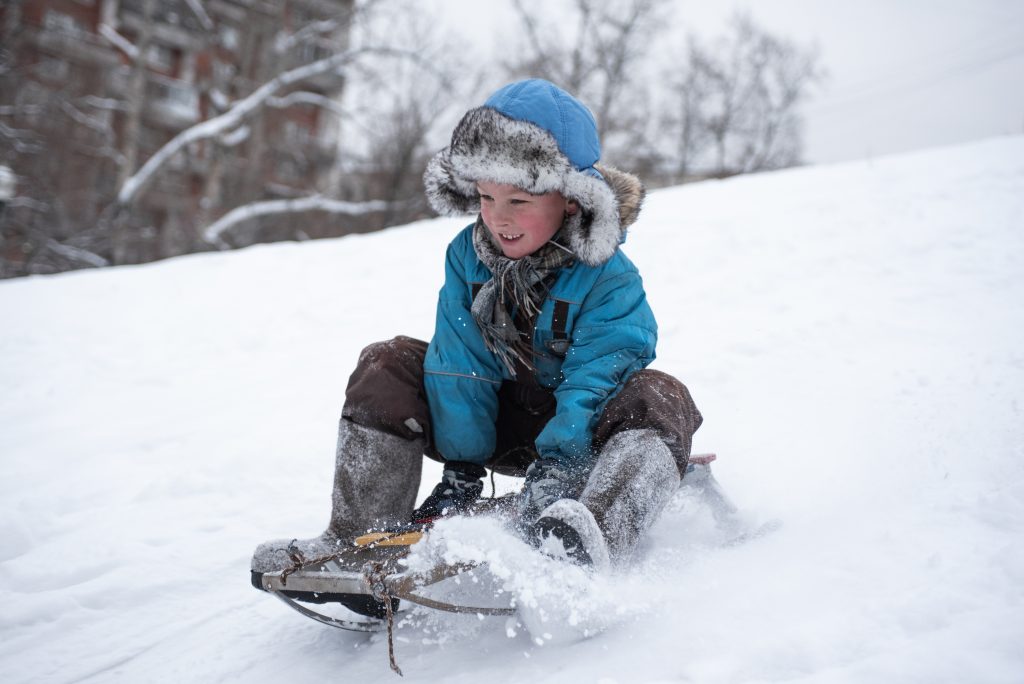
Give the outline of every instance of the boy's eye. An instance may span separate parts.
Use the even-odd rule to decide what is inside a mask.
[[[521,199],[515,198],[513,198],[509,200],[511,204],[524,204],[528,203],[528,200]]]
[[[489,201],[493,201],[493,198],[490,196],[479,192],[479,196],[481,200]]]

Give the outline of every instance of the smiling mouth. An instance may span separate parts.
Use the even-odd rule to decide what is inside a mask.
[[[504,240],[509,242],[514,241],[522,237],[522,234],[512,234],[498,233],[499,236]]]

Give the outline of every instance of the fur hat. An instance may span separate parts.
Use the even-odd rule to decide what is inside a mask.
[[[456,215],[480,212],[480,202],[476,182],[483,181],[512,185],[536,195],[556,191],[578,204],[581,210],[569,218],[565,229],[568,245],[582,262],[595,266],[610,258],[625,235],[625,229],[636,220],[645,191],[637,177],[599,164],[600,146],[595,119],[590,111],[574,97],[546,80],[530,79],[506,85],[491,96],[484,105],[466,113],[453,132],[450,146],[439,152],[428,165],[424,178],[428,202],[441,215]]]

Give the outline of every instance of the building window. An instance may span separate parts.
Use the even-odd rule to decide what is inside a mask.
[[[152,77],[149,86],[149,93],[156,105],[166,112],[176,117],[187,121],[195,119],[198,115],[199,96],[196,88],[186,83],[162,77]]]
[[[47,10],[44,18],[43,25],[45,29],[64,34],[81,38],[88,36],[90,33],[86,27],[71,16],[54,10]]]
[[[296,49],[298,58],[302,64],[312,63],[331,56],[331,52],[322,46],[311,40],[298,44]]]
[[[147,52],[147,58],[148,64],[152,67],[162,71],[168,72],[172,71],[174,63],[174,53],[172,49],[162,45],[151,43]]]
[[[34,66],[34,68],[39,77],[48,81],[53,81],[62,82],[67,80],[70,69],[69,62],[59,57],[48,57],[43,59]]]
[[[225,85],[230,83],[234,77],[236,72],[236,68],[233,64],[222,62],[218,60],[213,60],[213,66],[214,82],[219,85]]]
[[[284,132],[284,140],[291,146],[309,146],[314,140],[314,132],[307,127],[295,121],[285,121],[283,126]]]
[[[302,170],[297,160],[289,156],[279,155],[276,160],[274,174],[277,178],[286,183],[291,182],[297,182],[302,180]]]
[[[224,25],[220,27],[219,32],[221,44],[226,50],[236,51],[239,46],[239,41],[240,35],[238,29],[231,26]]]
[[[27,122],[34,125],[39,123],[43,117],[48,98],[48,90],[34,81],[28,79],[17,91],[15,102],[17,108],[23,112]]]

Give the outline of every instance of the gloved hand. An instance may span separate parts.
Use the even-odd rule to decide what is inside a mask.
[[[516,511],[520,525],[529,525],[537,519],[542,511],[557,500],[568,498],[573,499],[578,497],[583,487],[585,474],[581,469],[567,466],[555,459],[542,458],[533,462],[527,470],[523,488],[516,502]]]

